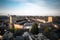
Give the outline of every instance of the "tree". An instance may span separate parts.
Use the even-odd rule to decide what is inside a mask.
[[[31,28],[30,31],[32,34],[38,34],[38,24],[37,23],[33,23]]]

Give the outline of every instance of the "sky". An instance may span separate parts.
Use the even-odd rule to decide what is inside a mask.
[[[60,0],[0,0],[0,15],[9,15],[7,14],[12,15],[30,15],[43,16],[47,15],[48,16],[55,16],[55,15],[59,16],[60,14],[59,15],[60,11]]]

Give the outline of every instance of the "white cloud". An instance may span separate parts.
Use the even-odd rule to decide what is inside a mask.
[[[7,15],[7,14],[14,15],[32,15],[45,16],[47,15],[50,16],[48,15],[52,16],[50,15],[54,16],[55,15],[59,15],[60,11],[52,9],[49,9],[45,7],[39,6],[35,4],[31,3],[25,3],[24,7],[23,8],[23,9],[18,8],[8,9],[4,10],[0,10],[0,13],[3,13]]]

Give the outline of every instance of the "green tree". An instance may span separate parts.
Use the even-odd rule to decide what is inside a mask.
[[[31,28],[30,31],[30,32],[34,34],[38,34],[38,24],[37,23],[33,23]]]

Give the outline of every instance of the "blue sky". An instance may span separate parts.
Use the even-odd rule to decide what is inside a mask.
[[[23,4],[26,2],[37,3],[38,2],[43,5],[43,3],[41,3],[41,2],[44,2],[45,2],[44,6],[51,8],[60,8],[60,0],[25,0],[21,1],[17,0],[0,0],[0,5],[1,3],[2,7],[13,7],[25,5]],[[24,1],[25,1],[25,2],[24,2]]]
[[[0,11],[0,13],[4,13],[5,10],[8,11],[9,10],[9,12],[8,13],[11,12],[11,13],[15,13],[16,14],[16,13],[23,13],[24,14],[24,11],[25,13],[33,12],[31,14],[34,13],[34,11],[37,11],[36,13],[40,13],[39,11],[42,11],[41,13],[43,13],[43,10],[44,12],[49,13],[47,11],[49,11],[50,13],[55,13],[54,11],[58,11],[56,13],[59,13],[60,10],[60,0],[0,0],[0,10],[2,10],[2,11]],[[22,10],[22,12],[18,12]],[[29,12],[27,12],[27,10],[29,10]],[[13,10],[13,12],[10,11]],[[26,12],[25,11],[26,10]],[[53,10],[51,11],[51,10]],[[32,10],[32,11],[31,10]],[[53,12],[52,12],[53,11]]]

